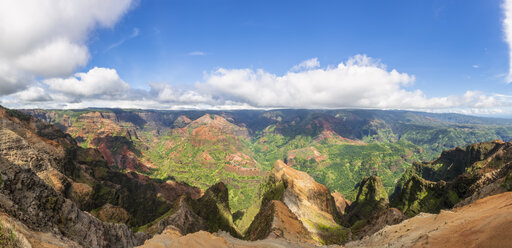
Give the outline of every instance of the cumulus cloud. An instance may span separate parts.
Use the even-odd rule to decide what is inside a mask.
[[[34,82],[33,78],[29,76],[25,73],[18,69],[13,67],[10,62],[8,62],[0,57],[0,96],[7,95],[26,88],[27,85]]]
[[[213,100],[210,96],[201,94],[195,91],[191,90],[185,90],[177,89],[168,84],[164,83],[149,83],[150,88],[150,95],[155,96],[158,101],[166,103],[191,104],[197,104],[201,103],[208,104],[208,103],[212,104]]]
[[[315,68],[320,66],[320,64],[317,58],[311,58],[313,59],[306,60],[297,65],[293,66],[291,69],[291,71],[299,71],[305,69],[310,69]]]
[[[71,43],[67,40],[63,39],[59,39],[38,47],[34,50],[22,55],[16,60],[16,64],[18,67],[36,75],[46,77],[50,77],[68,75],[74,72],[75,68],[85,65],[89,58],[89,53],[86,46]]]
[[[50,101],[53,99],[52,98],[44,88],[40,86],[33,86],[23,91],[18,92],[14,95],[16,98],[25,102],[43,102]]]
[[[507,76],[506,79],[508,83],[512,82],[512,0],[504,0],[502,7],[504,14],[503,25],[503,29],[505,37],[504,36],[505,40],[509,47],[509,71]]]
[[[358,108],[407,109],[482,114],[501,114],[505,111],[512,112],[512,97],[504,95],[490,95],[476,91],[468,91],[461,95],[453,95],[438,97],[429,97],[420,90],[411,90],[416,76],[392,69],[377,60],[364,55],[357,55],[335,66],[318,67],[318,61],[308,64],[314,66],[301,66],[299,71],[290,70],[283,75],[277,75],[261,69],[229,69],[221,68],[211,73],[205,74],[205,79],[186,89],[165,83],[148,83],[148,89],[134,89],[120,77],[115,69],[95,67],[87,72],[78,73],[70,77],[47,79],[22,91],[3,99],[2,104],[13,107],[36,108],[64,108],[109,107],[162,109],[240,109],[263,108]]]
[[[54,78],[43,80],[44,84],[48,85],[51,90],[73,96],[89,98],[91,97],[106,98],[118,96],[123,94],[130,88],[129,84],[125,82],[120,78],[115,69],[103,68],[94,67],[86,73],[77,73],[73,76],[68,78]]]
[[[44,77],[67,76],[75,71],[77,67],[84,66],[90,58],[88,49],[85,45],[90,31],[97,27],[112,27],[129,8],[132,0],[112,0],[108,1],[96,0],[49,0],[45,1],[33,0],[18,0],[14,1],[0,1],[0,95],[5,95],[24,89],[33,82],[35,77]]]
[[[25,90],[0,99],[0,103],[6,106],[17,108],[38,108],[61,109],[77,109],[90,107],[113,108],[131,108],[154,109],[220,109],[224,110],[233,109],[251,109],[255,108],[245,103],[234,102],[229,100],[214,100],[208,95],[203,95],[194,90],[177,89],[166,83],[149,83],[150,89],[146,90],[135,89],[127,87],[121,86],[118,93],[110,95],[103,93],[99,95],[97,91],[86,96],[82,95],[77,95],[77,92],[67,87],[59,87],[69,83],[62,83],[57,80],[52,82],[47,81],[50,85],[43,83],[39,86],[35,87],[31,87]],[[90,83],[83,76],[77,75],[76,77],[68,79],[58,79],[61,80],[78,80],[72,83],[73,87],[81,87],[85,83]],[[105,92],[112,92],[108,90]]]
[[[406,90],[415,82],[415,77],[406,73],[401,73],[395,70],[387,70],[385,65],[380,62],[365,55],[357,55],[334,67],[316,68],[319,63],[316,59],[310,60],[315,62],[302,63],[297,67],[291,68],[305,68],[297,72],[292,70],[281,76],[270,73],[263,70],[243,69],[227,69],[221,68],[206,76],[205,82],[198,85],[202,90],[218,96],[240,102],[245,102],[253,106],[260,107],[324,108],[388,108],[411,109],[433,109],[457,107],[484,107],[498,104],[495,98],[478,92],[469,91],[462,96],[452,96],[428,98],[421,90]],[[311,65],[308,70],[306,65]]]

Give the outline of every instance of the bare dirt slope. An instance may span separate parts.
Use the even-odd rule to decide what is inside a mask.
[[[474,247],[512,247],[512,192],[504,193],[484,198],[464,207],[455,208],[450,211],[443,211],[439,214],[421,214],[397,225],[389,226],[371,236],[367,237],[360,241],[348,243],[345,247],[446,247],[455,248],[459,247],[463,248]]]
[[[246,241],[234,238],[225,232],[211,234],[207,232],[201,231],[183,236],[178,235],[172,231],[166,230],[162,234],[158,235],[147,241],[140,248],[179,248],[183,247],[190,248],[266,248],[297,248],[295,247],[313,248],[318,247],[311,244],[302,244],[294,243],[280,239],[269,239],[254,241]]]

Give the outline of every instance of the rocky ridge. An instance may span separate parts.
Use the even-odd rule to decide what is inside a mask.
[[[390,204],[382,183],[378,177],[367,177],[360,183],[356,201],[350,204],[340,195],[334,193],[305,173],[295,170],[281,161],[276,162],[263,189],[259,212],[246,233],[240,232],[234,224],[229,202],[229,191],[224,183],[215,184],[203,193],[199,190],[173,181],[156,182],[135,172],[121,173],[111,170],[102,153],[94,149],[84,149],[77,146],[74,140],[54,127],[37,121],[16,111],[0,109],[2,115],[0,149],[0,211],[26,226],[23,230],[48,234],[52,241],[87,247],[129,247],[140,244],[150,235],[156,234],[155,238],[169,238],[169,242],[177,244],[187,244],[187,239],[204,240],[216,239],[225,245],[241,246],[280,245],[340,244],[353,239],[369,240],[382,233],[381,228],[398,223],[405,219],[401,210],[411,217],[422,211],[437,212],[442,209],[469,204],[480,204],[482,198],[511,189],[509,143],[493,142],[476,144],[463,149],[458,148],[444,153],[440,158],[429,163],[417,164],[403,177]],[[201,128],[224,120],[207,116],[194,123],[182,118],[183,124]],[[207,143],[211,133],[206,129],[198,133]],[[244,233],[247,239],[260,240],[253,243],[237,240]],[[142,227],[144,233],[133,234],[131,227]],[[130,195],[144,200],[140,202],[129,199]],[[421,214],[403,223],[405,225],[414,219],[425,215]],[[202,230],[217,233],[211,235]],[[109,120],[116,116],[106,115]],[[499,235],[498,240],[506,239]],[[429,243],[413,243],[423,245]]]
[[[398,184],[390,205],[402,210],[407,215],[411,217],[421,212],[437,213],[442,209],[446,209],[467,204],[484,197],[510,190],[509,184],[512,167],[509,161],[512,157],[512,144],[498,141],[473,144],[464,149],[457,148],[443,152],[439,158],[431,162],[417,163],[406,172]]]
[[[72,138],[55,127],[44,123],[17,111],[0,108],[0,211],[17,220],[27,235],[37,236],[31,232],[43,233],[52,239],[63,240],[71,246],[98,247],[132,247],[140,244],[152,234],[160,232],[171,224],[180,228],[183,234],[200,230],[217,231],[208,226],[209,222],[204,221],[204,228],[195,228],[203,218],[209,220],[213,217],[206,213],[199,217],[190,205],[200,206],[202,199],[212,194],[208,193],[201,199],[202,193],[199,189],[180,183],[169,181],[160,184],[135,172],[123,173],[110,169],[100,152],[94,149],[85,149],[78,146]],[[152,222],[158,223],[157,230],[152,233],[133,233],[132,228]],[[223,195],[222,200],[226,199],[227,191],[217,192],[215,187],[211,190]],[[229,208],[228,202],[216,204]],[[164,218],[166,213],[172,213],[169,218]],[[222,199],[213,197],[213,201]]]
[[[439,214],[428,214],[422,213],[399,224],[386,227],[380,231],[359,241],[349,243],[344,246],[348,248],[357,247],[451,247],[456,248],[461,247],[508,247],[512,241],[510,234],[512,230],[512,192],[507,192],[496,195],[489,196],[462,207],[440,212]]]
[[[281,161],[277,161],[274,165],[270,174],[262,200],[260,212],[257,216],[266,216],[265,220],[256,220],[267,222],[284,220],[285,213],[293,213],[292,217],[287,218],[287,225],[295,226],[296,235],[303,231],[302,226],[307,230],[308,236],[302,235],[304,240],[313,240],[317,243],[325,244],[342,243],[348,236],[349,230],[339,224],[341,220],[341,215],[337,210],[334,199],[331,195],[330,190],[326,187],[316,182],[314,179],[304,172],[298,171],[290,167]],[[266,230],[261,230],[264,232],[258,232],[258,228],[254,226],[259,222],[255,223],[249,229],[248,237],[258,238],[271,234]],[[287,233],[287,229],[282,229],[278,232]],[[277,201],[282,203],[271,203]],[[277,213],[282,213],[282,215],[277,215]],[[298,221],[293,218],[294,215]]]
[[[38,176],[29,169],[23,168],[2,160],[0,163],[0,167],[2,182],[0,189],[0,210],[21,221],[34,231],[51,232],[55,234],[64,236],[86,247],[130,247],[139,244],[146,238],[144,234],[133,234],[131,230],[124,224],[119,224],[105,223],[99,220],[87,213],[80,210],[72,201],[61,196],[50,187],[45,184]]]

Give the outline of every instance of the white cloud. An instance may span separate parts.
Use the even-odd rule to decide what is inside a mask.
[[[480,68],[480,66],[475,64],[476,65],[472,65],[473,68],[476,69]]]
[[[505,35],[505,40],[509,47],[509,71],[507,76],[506,79],[508,83],[512,82],[512,0],[504,0],[503,5],[502,3],[502,8],[504,12],[503,26],[503,30]]]
[[[213,103],[213,99],[207,95],[203,95],[195,91],[191,90],[182,90],[176,89],[169,84],[161,83],[150,83],[149,85],[151,89],[149,94],[156,96],[156,100],[166,103],[190,104],[194,104],[205,103],[203,104]]]
[[[72,1],[64,0],[13,0],[0,1],[0,95],[4,95],[24,89],[33,82],[35,77],[66,76],[74,72],[77,67],[84,66],[89,58],[89,52],[85,44],[89,33],[96,27],[112,27],[129,8],[132,0],[112,0],[108,1],[96,0],[76,0]]]
[[[46,77],[64,76],[73,73],[75,69],[80,66],[85,66],[90,56],[87,47],[83,45],[74,44],[64,39],[60,39],[41,46],[32,51],[20,56],[16,61],[18,67],[36,75]]]
[[[115,69],[103,68],[99,68],[95,67],[87,72],[77,73],[74,76],[65,78],[54,78],[46,79],[36,85],[2,98],[1,103],[9,107],[20,108],[75,108],[98,107],[148,108],[155,109],[183,109],[220,108],[224,109],[237,108],[252,108],[246,104],[226,100],[218,101],[212,99],[210,95],[204,95],[192,89],[187,90],[179,88],[175,88],[168,84],[164,83],[148,83],[150,90],[144,90],[131,88],[129,84],[122,80]]]
[[[123,95],[130,89],[130,86],[120,78],[115,69],[101,68],[95,67],[86,73],[76,73],[73,77],[65,78],[53,78],[42,81],[43,83],[48,85],[51,90],[77,97],[82,97],[87,98],[91,97],[104,98],[110,98]]]
[[[26,88],[27,85],[34,82],[33,78],[18,69],[13,67],[11,63],[1,58],[0,59],[0,96],[7,95]]]
[[[193,51],[187,54],[190,56],[202,56],[206,55],[206,53],[202,51]]]
[[[40,86],[33,86],[26,89],[26,90],[15,93],[14,96],[18,99],[27,102],[41,102],[50,101],[53,99],[52,98],[45,89]]]
[[[241,69],[227,69],[221,68],[206,76],[205,83],[197,84],[200,89],[213,95],[239,102],[244,102],[257,107],[325,108],[387,108],[410,109],[433,109],[459,107],[473,107],[480,108],[497,104],[496,99],[477,92],[469,91],[463,96],[452,96],[428,98],[421,90],[409,90],[405,88],[413,84],[415,77],[406,73],[401,73],[395,70],[387,70],[385,65],[379,61],[363,55],[357,55],[334,67],[329,67],[317,69],[308,69],[297,72],[290,71],[281,77],[263,70]]]
[[[317,58],[311,58],[313,59],[306,60],[297,65],[293,66],[290,70],[291,71],[299,71],[305,69],[311,69],[316,68],[320,66],[320,64]]]
[[[512,96],[502,95],[489,95],[476,91],[468,91],[460,96],[427,97],[422,91],[410,89],[416,78],[412,75],[387,68],[379,61],[363,55],[357,55],[335,66],[304,68],[299,71],[290,71],[280,76],[263,70],[243,69],[220,69],[205,76],[204,82],[198,82],[191,88],[176,87],[166,83],[148,83],[149,90],[133,89],[117,74],[116,69],[102,68],[94,68],[87,72],[77,73],[73,77],[47,79],[25,90],[2,99],[2,104],[11,107],[36,108],[70,108],[105,107],[164,109],[240,109],[263,108],[366,108],[393,109],[410,109],[438,112],[452,112],[480,114],[497,114],[512,113]]]

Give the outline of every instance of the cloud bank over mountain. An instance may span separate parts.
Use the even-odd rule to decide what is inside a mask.
[[[297,65],[283,75],[272,74],[262,69],[230,69],[220,68],[210,73],[206,73],[203,81],[197,83],[190,89],[181,89],[165,83],[148,83],[149,90],[133,89],[129,84],[122,80],[115,69],[101,68],[96,67],[85,73],[77,73],[73,76],[65,78],[52,78],[43,80],[39,83],[13,95],[8,103],[25,102],[30,106],[77,108],[94,106],[111,107],[171,109],[182,108],[352,108],[414,109],[423,110],[462,109],[479,111],[484,114],[486,110],[508,106],[507,97],[498,95],[491,96],[475,91],[467,91],[463,96],[428,97],[420,90],[407,90],[414,84],[415,76],[385,67],[380,61],[364,55],[357,55],[337,65],[320,68],[317,59],[308,60]]]
[[[497,100],[493,97],[477,92],[468,91],[462,96],[453,96],[429,98],[420,90],[406,90],[415,82],[415,77],[406,73],[401,73],[394,69],[388,70],[385,65],[376,60],[365,55],[357,55],[333,67],[317,68],[318,62],[313,66],[306,67],[310,60],[305,61],[292,68],[305,68],[300,72],[291,71],[281,76],[269,73],[263,70],[241,69],[219,69],[207,76],[205,82],[199,85],[215,95],[225,98],[247,103],[253,106],[260,107],[326,108],[392,108],[431,109],[461,107],[482,108],[496,106]]]

